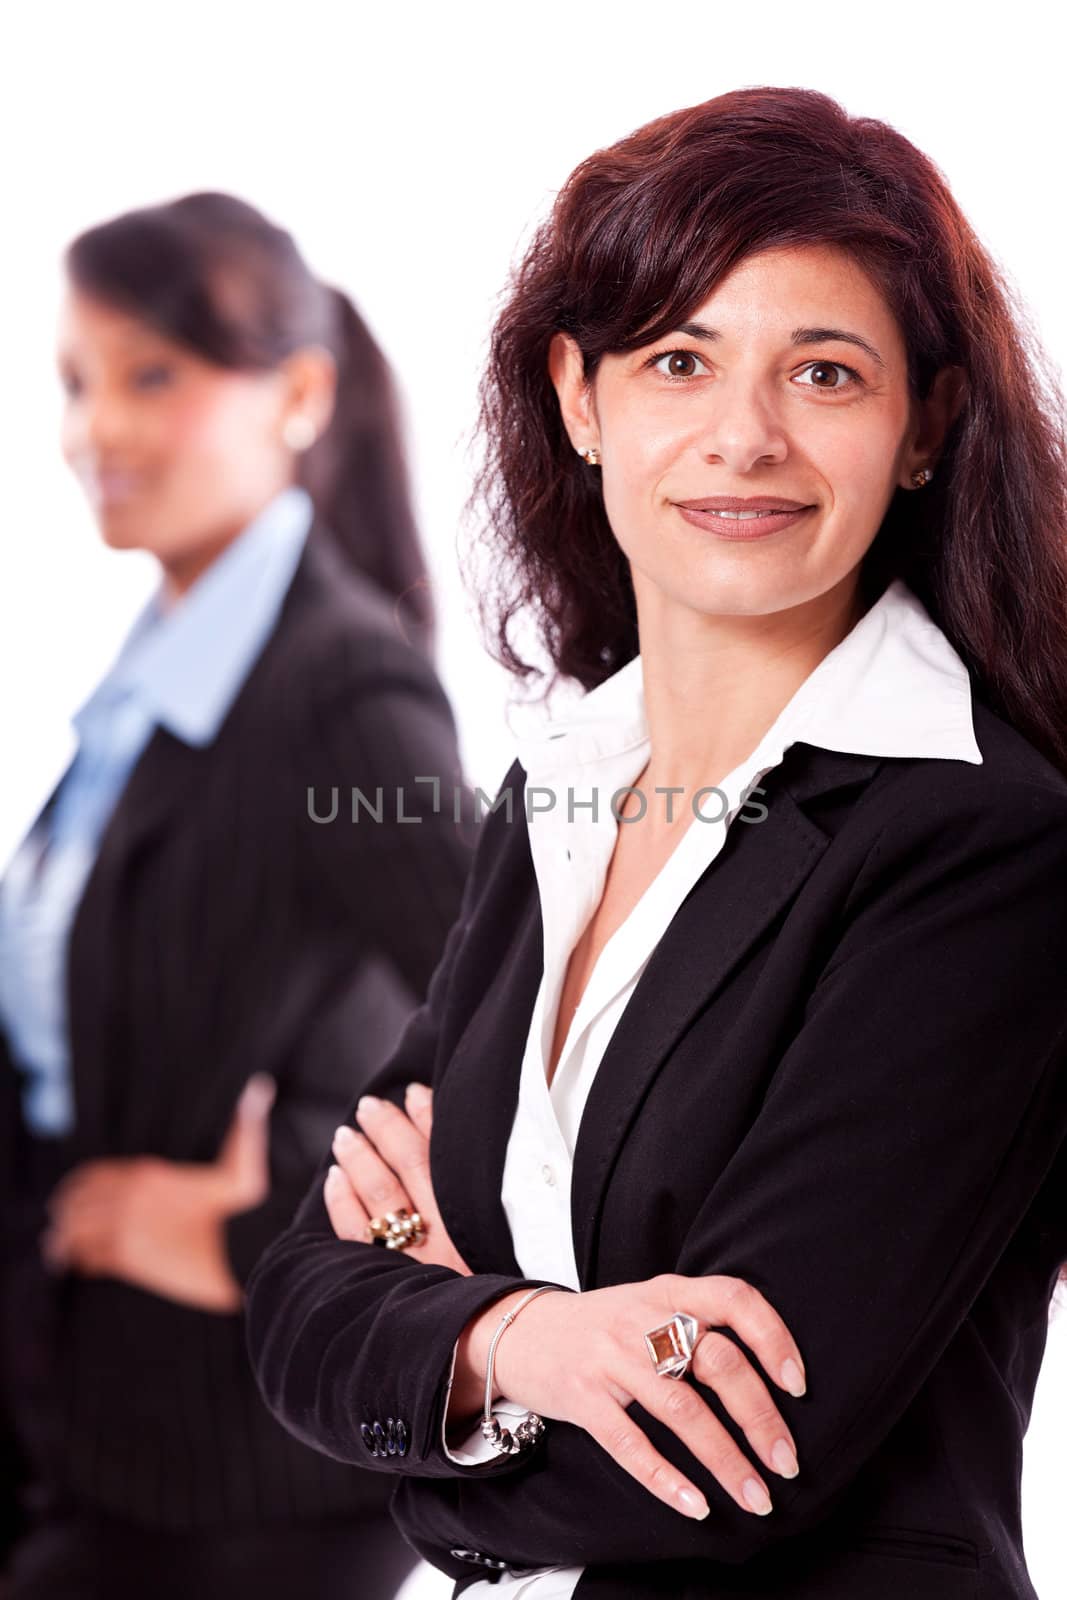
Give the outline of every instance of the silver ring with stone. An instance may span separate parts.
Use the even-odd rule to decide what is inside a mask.
[[[690,1314],[678,1312],[666,1323],[644,1334],[646,1346],[657,1375],[679,1380],[689,1372],[701,1330],[698,1320]]]

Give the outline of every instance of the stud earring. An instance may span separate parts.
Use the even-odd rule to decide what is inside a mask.
[[[601,461],[600,450],[594,447],[583,449],[579,449],[578,452],[586,463],[592,466],[600,465]]]
[[[932,469],[924,467],[916,470],[911,476],[911,480],[912,484],[916,489],[920,489],[930,482],[933,476]]]
[[[317,432],[315,425],[310,418],[303,414],[298,413],[286,418],[282,431],[284,443],[292,450],[299,453],[308,450],[316,440]]]

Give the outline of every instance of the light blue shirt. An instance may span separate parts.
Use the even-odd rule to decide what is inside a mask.
[[[108,820],[138,758],[159,725],[187,744],[203,747],[212,741],[272,631],[302,553],[314,512],[307,491],[294,485],[279,492],[176,602],[166,607],[162,582],[136,619],[110,669],[71,720],[80,742],[50,809],[38,815],[0,883],[0,1022],[11,1057],[24,1073],[23,1114],[27,1125],[41,1137],[69,1134],[74,1121],[66,999],[66,962],[70,928]]]

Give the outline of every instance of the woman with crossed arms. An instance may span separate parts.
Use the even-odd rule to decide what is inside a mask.
[[[587,691],[574,708],[524,740],[482,831],[462,910],[422,1008],[249,1285],[249,1345],[267,1404],[306,1443],[398,1479],[393,1512],[407,1538],[471,1600],[753,1596],[814,1600],[1032,1596],[1019,1529],[1020,1452],[1066,1240],[1061,1159],[1067,1120],[1067,572],[1063,452],[1002,283],[932,163],[896,132],[813,91],[757,87],[664,117],[579,165],[531,246],[496,325],[483,394],[492,539],[516,580],[500,597],[500,655],[520,672],[508,623],[532,604],[553,666]]]

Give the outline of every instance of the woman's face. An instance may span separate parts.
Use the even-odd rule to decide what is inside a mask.
[[[612,528],[631,565],[639,606],[652,595],[707,614],[764,615],[813,600],[849,578],[874,538],[897,485],[909,486],[911,471],[932,461],[944,385],[926,410],[909,396],[904,342],[882,294],[852,258],[831,246],[761,252],[740,262],[682,327],[645,349],[603,357],[591,386],[583,384],[577,347],[562,334],[553,345],[552,370],[572,443],[599,447],[605,509]],[[692,505],[714,497],[781,497],[805,508],[798,516],[726,521]]]
[[[62,309],[56,360],[66,396],[61,431],[62,453],[84,487],[106,542],[115,548],[146,548],[176,573],[203,567],[292,476],[294,457],[283,441],[282,426],[294,409],[293,374],[286,369],[257,374],[230,371],[211,364],[134,317],[70,289]]]

